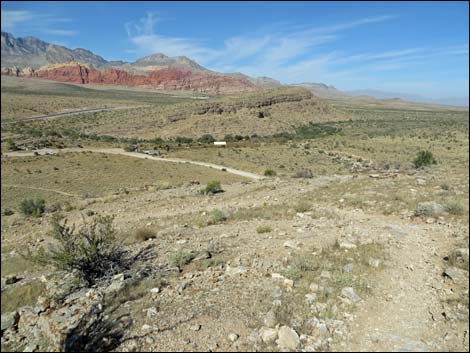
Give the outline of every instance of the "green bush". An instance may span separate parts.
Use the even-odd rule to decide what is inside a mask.
[[[178,143],[184,143],[188,144],[193,142],[193,139],[192,138],[184,137],[176,137],[175,142]]]
[[[42,247],[38,254],[31,258],[42,265],[52,265],[60,269],[68,271],[77,271],[78,275],[82,279],[89,285],[96,283],[96,281],[105,277],[109,277],[121,272],[127,268],[129,264],[124,252],[121,248],[115,237],[115,232],[112,223],[114,218],[110,216],[96,216],[90,224],[85,223],[76,231],[75,225],[71,226],[67,226],[67,220],[62,221],[61,216],[55,216],[52,221],[52,229],[51,236],[57,241],[57,246],[46,251]]]
[[[261,234],[262,233],[267,233],[272,231],[272,228],[269,226],[260,226],[256,228],[257,233]]]
[[[264,176],[266,176],[270,177],[275,176],[277,175],[276,171],[275,171],[272,169],[266,169],[264,173]]]
[[[224,191],[221,189],[221,185],[220,181],[213,180],[215,181],[211,181],[207,184],[205,189],[203,189],[203,193],[207,194],[211,193],[212,194],[218,193]]]
[[[437,162],[434,157],[430,151],[419,151],[416,157],[413,162],[415,167],[418,168],[425,166],[428,166],[433,164],[437,164]]]
[[[184,265],[188,264],[195,258],[195,254],[192,252],[182,251],[178,251],[170,256],[170,264],[174,266],[181,267]]]
[[[209,134],[204,134],[206,135],[202,135],[198,140],[198,142],[205,143],[214,143],[212,142],[216,141],[214,137],[213,136]]]
[[[218,209],[214,209],[211,213],[210,217],[211,217],[208,223],[209,225],[218,224],[223,222],[227,220],[227,216],[222,210]]]
[[[7,150],[12,151],[17,151],[18,149],[18,148],[15,142],[10,138],[9,138],[5,141],[7,145],[7,147],[6,145]]]
[[[21,202],[20,207],[20,211],[25,215],[29,216],[31,215],[35,217],[40,217],[45,211],[45,200],[40,198],[39,198],[35,200],[33,199],[25,199]]]
[[[446,203],[444,207],[446,211],[450,214],[455,215],[463,215],[465,212],[465,207],[460,203],[455,201],[453,202]]]

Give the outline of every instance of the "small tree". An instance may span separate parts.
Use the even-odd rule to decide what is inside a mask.
[[[45,200],[40,198],[39,198],[35,200],[33,199],[25,199],[21,202],[20,207],[20,211],[25,215],[29,216],[31,215],[35,217],[41,217],[42,215],[45,211]]]
[[[52,221],[52,229],[51,236],[58,242],[57,246],[48,250],[40,249],[38,254],[33,257],[33,260],[43,265],[52,265],[60,269],[70,271],[76,270],[81,278],[89,285],[94,284],[97,280],[106,276],[110,276],[122,272],[127,266],[123,251],[120,246],[116,241],[114,229],[112,223],[114,218],[110,216],[98,216],[89,224],[85,223],[76,231],[75,225],[71,226],[67,226],[67,220],[63,221],[60,216],[55,216]]]
[[[416,157],[413,162],[415,167],[418,168],[434,164],[438,164],[434,157],[430,151],[419,151]]]

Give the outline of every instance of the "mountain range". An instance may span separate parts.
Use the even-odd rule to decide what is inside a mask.
[[[133,62],[119,61],[108,61],[88,50],[82,48],[72,49],[59,45],[49,43],[33,37],[15,38],[11,33],[1,32],[1,60],[2,74],[7,75],[42,78],[64,82],[137,86],[169,90],[188,90],[211,94],[229,94],[278,87],[282,85],[280,81],[267,77],[252,77],[239,73],[228,74],[212,71],[200,65],[196,62],[184,56],[169,57],[161,53],[156,53],[139,59]],[[330,99],[361,96],[365,96],[381,99],[399,99],[412,102],[469,106],[469,97],[441,99],[429,99],[416,95],[369,90],[341,91],[330,85],[322,83],[299,83],[290,85],[303,87],[320,97]]]

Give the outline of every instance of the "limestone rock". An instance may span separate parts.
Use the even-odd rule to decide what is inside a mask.
[[[287,326],[283,326],[279,328],[278,336],[278,340],[275,342],[277,343],[279,347],[287,349],[294,350],[298,348],[300,344],[300,340],[299,336],[296,331],[291,328]]]

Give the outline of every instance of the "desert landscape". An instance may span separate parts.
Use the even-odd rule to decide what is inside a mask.
[[[1,123],[1,351],[387,351],[469,351],[469,107],[353,95],[324,84],[283,84],[275,79],[211,71],[187,57],[155,54],[130,62],[108,61],[86,49],[72,49],[30,37],[20,38],[2,30]]]

